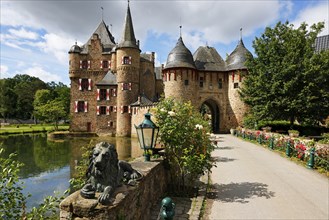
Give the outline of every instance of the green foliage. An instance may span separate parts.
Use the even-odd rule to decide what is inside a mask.
[[[160,128],[159,136],[161,143],[165,146],[167,158],[169,162],[173,185],[176,187],[176,192],[185,192],[187,186],[193,186],[193,185],[200,175],[204,174],[205,171],[209,171],[213,165],[211,158],[211,153],[214,149],[209,139],[209,131],[210,131],[208,123],[202,118],[201,114],[194,109],[190,102],[185,103],[177,102],[172,99],[163,99],[157,106],[155,113],[157,123]]]
[[[260,38],[256,38],[253,43],[256,56],[255,58],[249,57],[246,63],[249,72],[248,76],[244,81],[240,93],[242,99],[246,104],[250,106],[250,110],[256,121],[265,120],[288,120],[292,126],[296,119],[301,123],[313,125],[323,121],[329,114],[329,51],[323,51],[315,54],[313,46],[318,33],[323,29],[324,23],[313,24],[308,31],[307,24],[303,23],[297,28],[288,22],[284,23],[279,22],[274,28],[267,28]]]
[[[61,101],[65,111],[66,112],[65,119],[67,119],[69,114],[70,98],[70,90],[67,86],[62,83],[58,83],[52,82],[47,84],[38,78],[27,75],[16,75],[15,77],[11,78],[0,79],[0,116],[5,119],[9,118],[22,119],[32,119],[35,115],[34,106],[38,105],[45,104],[49,101],[56,99],[57,101]],[[35,103],[35,96],[39,99]],[[38,89],[42,91],[37,94]]]
[[[10,154],[7,159],[2,158],[1,155],[4,151],[1,147],[0,152],[0,215],[1,219],[26,219],[30,220],[35,219],[58,219],[58,209],[60,201],[65,197],[63,196],[49,196],[45,198],[42,204],[37,207],[33,207],[30,212],[27,212],[25,207],[27,198],[32,195],[27,195],[27,196],[22,193],[24,183],[20,181],[18,174],[23,164],[18,162],[15,160],[16,154]]]
[[[64,103],[62,101],[58,100],[55,99],[55,100],[48,101],[46,104],[38,106],[35,107],[35,110],[40,117],[46,122],[54,122],[55,129],[57,132],[58,128],[58,124],[59,120],[65,117],[66,115]]]
[[[23,183],[19,181],[18,176],[19,169],[24,165],[14,160],[15,154],[10,154],[7,159],[0,157],[0,215],[1,219],[19,219],[24,214],[25,210],[25,206],[27,197],[22,192],[23,187]],[[1,148],[0,151],[0,155],[5,151]]]
[[[325,144],[329,144],[329,133],[323,133],[322,135],[323,139],[320,140],[319,143]]]

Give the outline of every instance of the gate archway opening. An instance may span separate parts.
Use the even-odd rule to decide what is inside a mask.
[[[201,107],[200,108],[200,112],[204,118],[204,119],[208,120],[211,127],[213,133],[219,133],[220,131],[220,115],[219,108],[217,104],[214,100],[209,99],[202,103]]]

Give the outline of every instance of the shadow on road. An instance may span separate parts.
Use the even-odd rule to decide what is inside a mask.
[[[231,203],[235,202],[242,203],[247,203],[250,201],[247,201],[256,197],[265,197],[266,199],[270,199],[271,197],[275,197],[275,193],[271,191],[268,191],[268,185],[266,184],[254,182],[253,183],[249,182],[244,182],[240,183],[218,184],[213,184],[210,189],[207,195],[207,198],[210,199],[217,200],[226,203]]]
[[[238,159],[223,157],[212,157],[212,161],[215,162],[231,162],[236,160]]]
[[[235,148],[231,146],[225,146],[223,147],[218,147],[215,149],[224,150],[231,150]]]

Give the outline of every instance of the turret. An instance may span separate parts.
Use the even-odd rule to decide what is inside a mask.
[[[126,16],[121,40],[116,49],[116,61],[117,81],[118,85],[117,106],[117,130],[116,132],[117,136],[131,136],[131,119],[130,112],[131,114],[130,104],[136,101],[138,97],[139,91],[139,79],[140,59],[140,55],[139,42],[136,40],[133,27],[132,19],[130,11],[129,2],[128,3],[127,12]]]
[[[183,101],[191,100],[191,101],[195,100],[196,93],[196,89],[198,78],[198,74],[196,70],[195,64],[193,60],[193,57],[190,51],[184,44],[182,37],[180,37],[177,42],[175,47],[171,51],[168,56],[166,64],[162,72],[163,76],[165,97],[172,97],[178,100],[185,100]]]

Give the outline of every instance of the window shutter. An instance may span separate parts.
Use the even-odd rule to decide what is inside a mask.
[[[132,83],[129,83],[129,90],[132,90]]]
[[[80,60],[80,69],[82,69],[82,60]]]
[[[86,100],[84,103],[84,112],[88,112],[88,102]]]
[[[97,89],[97,101],[101,100],[100,99],[100,89]]]
[[[128,112],[130,115],[131,111],[131,106],[128,106]]]
[[[113,112],[117,112],[117,106],[114,106],[113,108]]]
[[[109,115],[110,113],[110,106],[106,106],[106,115]]]
[[[122,55],[121,60],[121,64],[124,64],[124,57]]]
[[[92,68],[91,67],[91,62],[92,61],[88,60],[88,69]]]
[[[163,81],[166,81],[166,76],[167,78],[166,73],[163,73],[162,75]]]
[[[96,107],[97,115],[100,115],[100,106],[98,106]]]
[[[75,101],[74,104],[74,112],[77,113],[78,111],[78,101]]]
[[[121,83],[121,89],[123,92],[124,88],[124,83]]]
[[[92,88],[92,84],[91,79],[88,79],[88,90],[90,91]]]
[[[117,94],[116,93],[116,89],[113,89],[113,95],[115,98]]]
[[[121,104],[120,109],[120,113],[123,114],[123,106]]]
[[[232,80],[234,83],[234,72],[232,72]]]
[[[100,63],[100,68],[103,69],[103,60],[101,60]]]
[[[132,64],[132,58],[133,57],[129,56],[129,64]]]
[[[82,86],[81,85],[82,79],[80,77],[79,82],[79,90],[81,91],[82,90]]]
[[[108,63],[110,70],[111,68],[111,60],[109,60]]]
[[[110,100],[110,89],[107,89],[106,92],[106,100]]]

